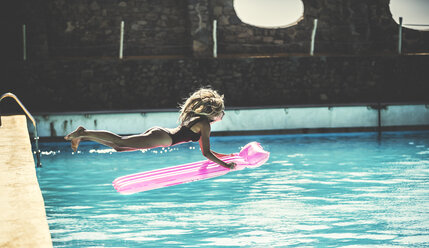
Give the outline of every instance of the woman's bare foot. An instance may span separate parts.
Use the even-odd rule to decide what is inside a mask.
[[[81,138],[75,138],[71,140],[71,148],[72,148],[74,152],[76,152],[81,140]]]
[[[78,138],[83,135],[83,132],[87,129],[83,128],[85,127],[79,126],[76,130],[70,133],[64,137],[64,139],[69,140],[71,140],[75,138]]]
[[[71,147],[75,153],[79,145],[82,138],[80,137],[83,136],[83,132],[87,129],[83,128],[85,127],[79,126],[76,130],[65,136],[64,139],[72,141],[71,142]]]

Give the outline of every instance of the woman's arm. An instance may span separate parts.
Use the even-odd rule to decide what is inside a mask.
[[[233,154],[223,154],[215,152],[212,150],[211,151],[216,157],[220,158],[228,156],[231,156]]]
[[[210,137],[211,127],[209,123],[207,122],[203,122],[203,124],[201,128],[201,137],[199,141],[200,147],[203,154],[206,158],[214,162],[219,164],[224,167],[232,169],[235,167],[235,163],[226,163],[221,160],[217,157],[217,155],[221,155],[219,157],[227,156],[225,154],[221,154],[211,151],[210,146]]]

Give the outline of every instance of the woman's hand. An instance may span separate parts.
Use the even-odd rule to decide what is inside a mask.
[[[223,166],[230,169],[235,169],[236,165],[236,163],[232,162],[228,163],[226,163],[226,166]]]

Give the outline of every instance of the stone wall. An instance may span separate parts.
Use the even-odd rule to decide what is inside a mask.
[[[236,14],[233,5],[233,0],[79,0],[75,1],[55,0],[22,0],[22,6],[18,8],[15,22],[28,24],[29,58],[34,59],[50,57],[98,57],[102,56],[117,57],[119,52],[120,26],[121,21],[125,21],[124,56],[179,55],[189,57],[211,57],[213,45],[212,32],[213,19],[218,21],[218,56],[234,54],[274,54],[283,53],[296,54],[309,53],[311,32],[313,28],[313,19],[318,18],[318,27],[316,37],[315,52],[319,54],[360,54],[397,53],[398,26],[392,18],[389,8],[389,0],[303,0],[304,8],[303,18],[295,25],[289,27],[273,29],[260,28],[243,23]],[[403,52],[429,52],[429,32],[418,31],[404,28]]]
[[[223,59],[170,59],[144,60],[140,59],[119,61],[115,60],[70,60],[41,61],[23,64],[24,72],[18,76],[18,83],[3,90],[15,92],[32,111],[65,111],[114,110],[154,108],[174,108],[192,91],[203,85],[210,84],[225,95],[227,106],[232,107],[266,106],[308,104],[337,104],[383,102],[428,102],[427,87],[429,56],[397,56],[393,57],[377,56],[366,57],[349,56],[316,57],[249,58]]]
[[[31,110],[38,111],[110,110],[152,108],[173,108],[194,89],[201,85],[210,84],[225,94],[228,106],[265,106],[299,104],[335,104],[386,101],[401,102],[428,101],[427,86],[429,59],[428,55],[410,56],[396,56],[397,25],[391,18],[387,0],[304,0],[304,18],[295,26],[276,29],[262,29],[242,23],[235,13],[232,0],[78,0],[74,1],[58,0],[21,0],[8,12],[15,13],[10,25],[15,31],[5,36],[5,40],[12,44],[4,70],[0,92],[12,91],[18,95]],[[429,52],[429,33],[404,29],[404,52]],[[315,56],[308,56],[309,40],[314,18],[319,18]],[[20,47],[23,39],[18,31],[22,23],[27,23],[28,59],[23,62]],[[218,19],[219,59],[212,58],[212,22]],[[125,20],[124,60],[118,60],[120,20]]]
[[[100,1],[58,1],[54,1],[47,1],[46,28],[49,34],[48,39],[48,44],[50,55],[55,57],[62,56],[118,56],[120,36],[120,29],[121,21],[124,21],[124,56],[179,54],[189,53],[186,4],[184,1],[168,0],[155,1],[151,0],[119,1],[106,0]]]
[[[212,8],[214,19],[218,20],[219,54],[242,53],[309,53],[311,36],[314,23],[314,19],[318,18],[315,46],[315,53],[324,54],[368,54],[393,53],[397,52],[398,26],[392,18],[389,8],[389,0],[362,0],[358,1],[350,0],[303,0],[304,8],[303,18],[295,25],[289,27],[273,29],[267,29],[251,26],[244,23],[237,17],[233,5],[233,0],[214,0]],[[420,52],[429,50],[429,32],[418,31],[409,29],[403,29],[404,38],[404,52]]]

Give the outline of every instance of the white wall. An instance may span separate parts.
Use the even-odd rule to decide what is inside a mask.
[[[297,129],[308,128],[345,128],[378,127],[378,111],[367,106],[340,106],[338,107],[303,107],[281,108],[251,109],[227,110],[224,119],[212,125],[212,131],[252,131]],[[153,126],[172,128],[177,126],[178,112],[173,111],[120,113],[116,112],[84,114],[55,114],[35,115],[38,127],[38,133],[40,137],[59,137],[64,136],[80,125],[88,129],[107,130],[120,134],[132,134],[141,133]],[[381,111],[382,126],[416,126],[429,125],[429,105],[392,105]],[[29,124],[29,131],[33,132],[32,124]]]

